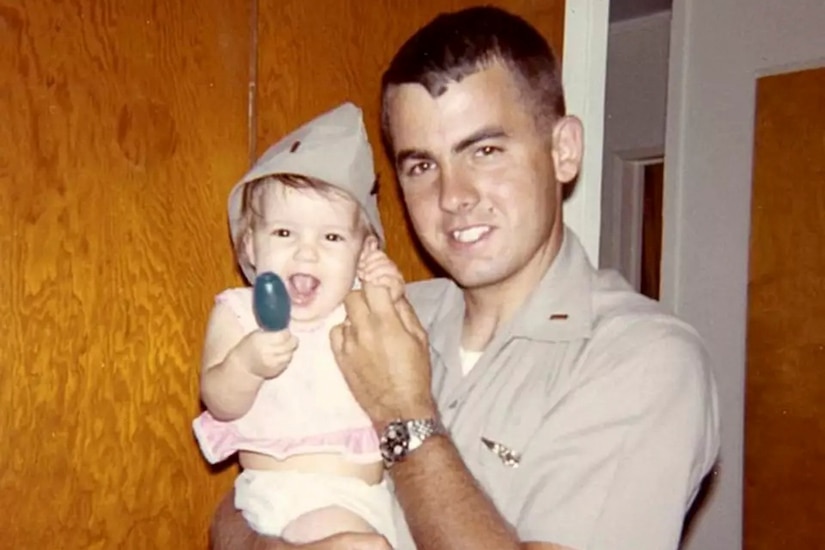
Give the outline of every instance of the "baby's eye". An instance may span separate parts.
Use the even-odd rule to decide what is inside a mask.
[[[344,238],[342,235],[334,233],[327,233],[325,237],[327,241],[334,242],[340,242],[344,240]]]
[[[283,238],[288,238],[291,234],[291,232],[287,229],[280,228],[273,231],[272,230],[272,235]]]

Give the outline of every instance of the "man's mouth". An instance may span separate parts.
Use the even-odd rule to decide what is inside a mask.
[[[457,229],[450,232],[450,236],[456,241],[463,244],[471,244],[479,241],[490,232],[492,228],[486,225],[478,225],[462,229]]]

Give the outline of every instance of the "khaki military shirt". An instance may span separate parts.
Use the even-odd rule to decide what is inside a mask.
[[[449,280],[439,279],[408,285],[408,296],[429,334],[434,393],[444,422],[466,465],[506,519],[516,528],[522,541],[552,542],[580,550],[676,550],[685,514],[718,453],[718,414],[715,387],[707,356],[698,334],[689,326],[664,312],[657,303],[638,294],[615,272],[595,271],[574,233],[567,228],[560,252],[541,282],[510,324],[500,330],[466,377],[462,373],[459,350],[464,308],[462,291]],[[401,550],[415,548],[398,509]]]

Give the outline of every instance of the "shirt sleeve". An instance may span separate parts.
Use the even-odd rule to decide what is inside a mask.
[[[516,479],[515,493],[522,505],[516,527],[523,541],[551,542],[579,550],[677,550],[684,517],[718,451],[718,417],[715,388],[706,354],[698,337],[686,328],[668,327],[650,334],[625,334],[620,345],[603,346],[604,351],[590,354],[586,374],[560,402],[545,414],[541,426],[525,450]],[[634,340],[642,344],[629,345]]]

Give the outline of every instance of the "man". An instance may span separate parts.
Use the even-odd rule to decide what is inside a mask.
[[[663,312],[657,304],[635,293],[616,273],[594,271],[577,239],[562,223],[562,188],[576,179],[582,152],[582,127],[576,118],[566,115],[558,68],[546,41],[526,22],[497,8],[475,8],[437,17],[403,45],[383,77],[382,130],[413,226],[425,249],[452,278],[410,285],[406,294],[416,313],[403,301],[395,307],[385,290],[368,285],[347,299],[348,321],[330,334],[337,360],[352,390],[383,436],[385,456],[399,506],[398,520],[412,536],[398,544],[401,549],[668,550],[678,547],[683,519],[718,451],[718,420],[715,387],[700,339],[691,328]],[[226,497],[215,519],[214,538],[218,549],[292,547],[252,536]],[[388,548],[382,538],[365,535],[339,535],[305,548],[328,549]]]

